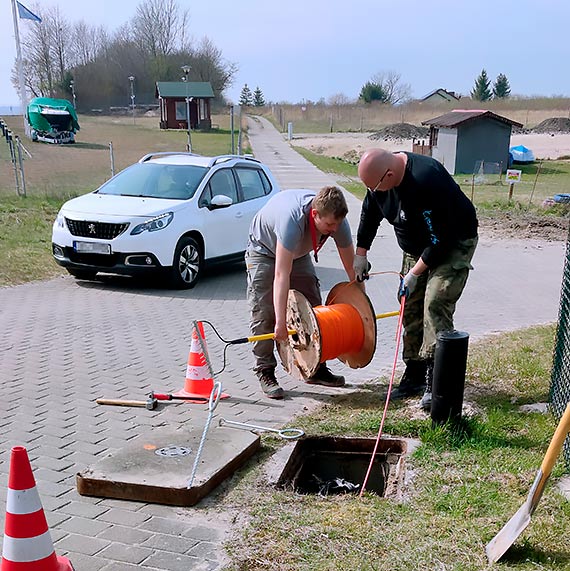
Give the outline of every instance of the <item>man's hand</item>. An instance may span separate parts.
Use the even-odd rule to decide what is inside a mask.
[[[412,294],[416,287],[419,275],[414,274],[411,269],[405,276],[401,287],[401,291],[400,295],[405,294],[407,298]]]
[[[276,324],[275,326],[274,333],[274,337],[276,341],[286,341],[288,338],[288,332],[287,328],[285,324],[279,325],[281,324]]]
[[[354,269],[357,281],[360,282],[369,279],[369,272],[371,268],[371,265],[368,260],[366,254],[362,255],[356,254],[354,258],[353,269]]]

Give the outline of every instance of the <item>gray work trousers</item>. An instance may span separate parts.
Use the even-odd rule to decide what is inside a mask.
[[[275,274],[275,259],[248,249],[245,255],[247,274],[247,297],[250,310],[250,327],[251,335],[260,335],[274,332],[275,322],[275,314],[273,300],[273,285]],[[304,295],[313,307],[322,304],[319,281],[309,254],[293,261],[290,277],[290,289],[295,289]],[[256,373],[264,369],[276,369],[277,362],[274,352],[274,340],[253,342],[253,352],[255,360],[254,370]]]
[[[441,331],[453,330],[454,326],[453,318],[457,302],[463,292],[469,273],[473,268],[471,262],[478,240],[474,238],[460,241],[441,264],[419,276],[416,287],[406,302],[403,320],[403,361],[422,359],[433,360],[437,333]],[[404,276],[417,263],[418,257],[405,253],[403,257],[402,272]]]

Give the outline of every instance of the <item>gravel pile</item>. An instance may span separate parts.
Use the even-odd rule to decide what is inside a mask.
[[[396,123],[394,124],[388,125],[379,131],[371,134],[368,138],[372,140],[398,140],[421,139],[426,139],[429,135],[429,127],[420,127],[406,123]]]
[[[550,118],[543,121],[532,130],[532,132],[537,133],[570,133],[570,119],[561,117],[556,118]]]

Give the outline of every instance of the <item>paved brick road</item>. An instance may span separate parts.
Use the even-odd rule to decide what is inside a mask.
[[[193,319],[210,320],[226,339],[248,335],[244,270],[240,266],[207,276],[194,290],[178,292],[138,285],[128,278],[107,277],[94,282],[77,282],[69,276],[0,290],[0,382],[4,390],[0,419],[0,523],[3,527],[9,453],[13,444],[27,447],[57,553],[69,557],[78,571],[139,569],[184,570],[220,569],[225,558],[221,545],[228,533],[232,516],[214,494],[194,508],[179,508],[78,496],[74,476],[103,456],[121,449],[128,441],[157,427],[203,427],[207,414],[205,407],[180,404],[162,406],[158,411],[98,406],[94,399],[104,397],[142,399],[151,390],[172,390],[182,387]],[[510,242],[496,244],[483,240],[475,258],[476,267],[457,313],[457,328],[469,331],[473,336],[556,320],[564,245]],[[327,395],[344,390],[305,386],[282,375],[281,380],[290,397],[277,403],[263,398],[251,373],[249,346],[230,347],[228,365],[219,378],[232,399],[219,403],[220,414],[258,423],[281,425],[306,408],[314,407]],[[266,120],[250,120],[250,140],[256,156],[269,165],[283,186],[318,188],[334,181],[298,156]],[[393,318],[379,321],[378,348],[372,364],[360,371],[346,370],[341,363],[332,367],[345,374],[352,385],[372,379],[389,368],[393,360],[395,323]],[[399,253],[390,229],[381,229],[370,258],[376,271],[399,270]],[[394,309],[397,279],[394,275],[374,275],[367,287],[377,313]],[[332,246],[326,244],[318,269],[325,293],[345,276]],[[222,345],[207,328],[207,342],[216,369],[220,367]],[[358,219],[359,201],[349,196],[350,220],[355,232]]]

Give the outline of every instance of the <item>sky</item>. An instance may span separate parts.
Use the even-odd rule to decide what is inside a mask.
[[[330,98],[340,94],[356,100],[362,86],[379,73],[393,71],[399,74],[402,82],[410,85],[412,97],[420,98],[438,87],[468,95],[483,67],[493,82],[500,72],[508,77],[512,94],[527,96],[570,96],[570,43],[569,38],[570,0],[477,0],[470,2],[463,0],[290,0],[284,1],[266,0],[228,1],[178,0],[178,6],[189,11],[189,34],[197,40],[206,35],[222,51],[224,59],[238,66],[233,84],[224,94],[235,104],[245,83],[252,89],[259,87],[267,101],[296,103]],[[110,33],[132,18],[142,0],[20,0],[28,9],[58,7],[70,24],[83,20],[92,25],[103,25]],[[19,104],[19,97],[9,80],[16,56],[11,0],[0,0],[0,106]],[[28,20],[19,20],[20,32],[34,24]]]

